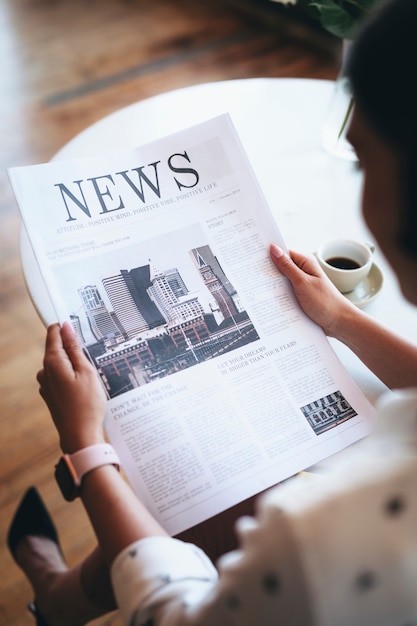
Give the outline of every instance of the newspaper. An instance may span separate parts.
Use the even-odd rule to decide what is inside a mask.
[[[9,175],[30,241],[56,312],[57,321],[71,320],[109,395],[104,429],[118,453],[127,477],[136,492],[170,534],[176,534],[277,483],[355,442],[369,432],[374,410],[340,363],[323,332],[303,314],[286,279],[277,272],[268,256],[270,241],[286,247],[229,117],[225,114],[131,151],[11,169]]]

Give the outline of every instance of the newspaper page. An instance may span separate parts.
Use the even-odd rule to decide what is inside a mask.
[[[269,257],[270,241],[285,245],[229,118],[226,114],[128,152],[10,169],[9,174],[26,228],[59,321],[70,320],[95,365],[108,395],[105,431],[122,460],[125,473],[135,491],[170,534],[177,534],[348,446],[368,433],[374,410],[341,365],[323,332],[301,312],[287,280],[276,271]]]

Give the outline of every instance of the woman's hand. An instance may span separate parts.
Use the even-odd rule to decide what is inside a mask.
[[[104,441],[103,422],[106,404],[106,398],[96,370],[86,357],[82,350],[75,332],[70,324],[65,322],[61,329],[57,323],[48,327],[43,367],[37,374],[37,379],[40,385],[40,394],[47,404],[60,437],[60,441],[63,452],[72,453],[82,448]]]
[[[270,251],[272,260],[279,271],[289,279],[292,285],[299,304],[307,315],[322,328],[328,336],[338,337],[344,319],[355,314],[357,309],[337,289],[331,282],[320,267],[316,260],[293,251],[289,255],[275,244],[271,244]]]

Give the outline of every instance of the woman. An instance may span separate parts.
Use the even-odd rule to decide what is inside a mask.
[[[328,281],[313,260],[295,252],[289,256],[273,244],[270,251],[276,267],[289,278],[302,307],[327,333],[346,343],[387,385],[397,388],[416,387],[391,394],[381,405],[375,433],[349,453],[330,476],[292,481],[258,498],[256,518],[242,517],[236,526],[240,549],[221,558],[215,569],[206,555],[192,544],[170,538],[146,510],[111,463],[85,474],[79,493],[101,547],[78,568],[66,569],[54,527],[35,490],[29,491],[16,514],[9,533],[9,547],[34,587],[38,624],[80,625],[113,607],[112,595],[103,605],[103,589],[109,586],[106,566],[110,571],[116,599],[126,624],[196,625],[225,624],[366,625],[417,624],[417,412],[417,349],[389,332],[348,302]],[[417,114],[412,74],[417,56],[414,41],[417,18],[416,0],[393,0],[369,24],[357,41],[348,67],[357,101],[349,135],[364,169],[363,211],[366,222],[396,272],[405,296],[417,305],[417,200],[416,196]],[[49,327],[43,368],[38,374],[41,394],[49,408],[58,431],[63,452],[71,454],[104,441],[102,425],[105,401],[94,371],[86,359],[69,324]]]

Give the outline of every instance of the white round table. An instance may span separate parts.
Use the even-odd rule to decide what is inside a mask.
[[[128,106],[102,119],[79,134],[56,154],[54,159],[63,159],[96,154],[140,145],[222,113],[229,112],[288,246],[306,253],[314,251],[323,239],[342,236],[368,241],[372,239],[361,218],[360,209],[361,176],[354,163],[330,155],[321,146],[322,128],[334,90],[334,82],[320,80],[255,78],[202,84],[162,94]],[[383,287],[377,297],[365,307],[369,313],[413,340],[417,340],[417,329],[413,307],[404,301],[392,272],[377,249],[374,259],[384,275]],[[46,289],[40,276],[26,234],[22,230],[21,253],[23,269],[30,295],[44,323],[48,324],[56,320]],[[345,347],[333,342],[342,360],[367,396],[373,401],[385,388]]]

